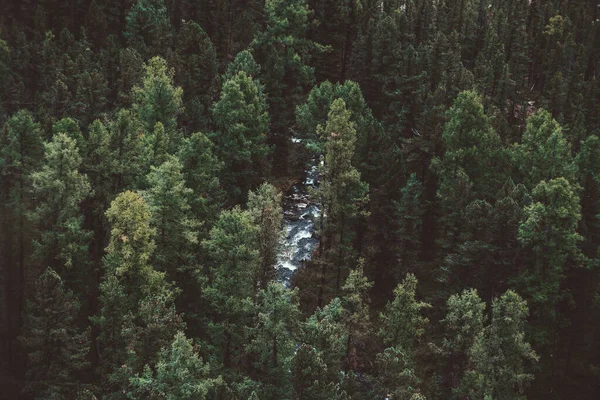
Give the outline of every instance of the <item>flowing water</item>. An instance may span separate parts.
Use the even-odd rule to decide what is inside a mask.
[[[311,160],[310,167],[306,172],[304,181],[292,187],[285,197],[283,206],[284,212],[284,233],[277,262],[277,271],[278,281],[289,287],[291,278],[296,270],[302,265],[304,261],[310,260],[319,242],[315,235],[315,223],[321,212],[321,205],[310,199],[309,188],[318,186],[318,179],[317,158]]]

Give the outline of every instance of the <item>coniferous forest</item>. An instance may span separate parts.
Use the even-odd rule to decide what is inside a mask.
[[[600,387],[600,3],[591,0],[24,0],[0,2],[0,399],[106,400],[137,399],[444,400],[599,399]]]

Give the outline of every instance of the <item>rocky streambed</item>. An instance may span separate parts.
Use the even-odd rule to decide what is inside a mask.
[[[322,206],[310,198],[309,188],[318,186],[318,161],[315,157],[310,163],[304,180],[294,186],[285,195],[283,203],[284,217],[284,231],[277,262],[277,280],[289,288],[291,278],[296,270],[301,267],[304,261],[310,260],[319,242],[315,234],[315,223],[320,216]]]

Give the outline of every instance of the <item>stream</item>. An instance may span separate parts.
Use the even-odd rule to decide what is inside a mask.
[[[318,180],[317,157],[310,160],[309,167],[306,172],[304,181],[295,185],[286,193],[283,201],[284,219],[284,230],[276,266],[277,272],[277,280],[289,288],[291,279],[296,270],[302,266],[303,262],[311,259],[314,251],[317,247],[319,241],[314,232],[315,223],[321,212],[321,206],[310,199],[309,188],[318,186]]]

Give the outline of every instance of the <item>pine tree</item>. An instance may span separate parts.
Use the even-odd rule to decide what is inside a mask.
[[[104,259],[105,278],[115,275],[122,286],[127,298],[127,307],[125,311],[135,309],[141,300],[150,293],[159,294],[165,290],[164,273],[156,271],[150,264],[156,245],[153,239],[156,232],[151,226],[151,215],[148,205],[140,195],[130,191],[126,191],[117,196],[106,213],[111,228],[109,245],[106,249],[106,255]]]
[[[302,338],[303,343],[314,348],[321,359],[326,365],[325,382],[330,382],[339,383],[340,379],[339,373],[342,369],[342,360],[346,354],[348,341],[348,332],[344,326],[345,311],[342,305],[340,298],[335,298],[322,308],[317,309],[306,321],[303,325],[302,329],[303,333]]]
[[[205,134],[198,132],[185,139],[179,151],[178,156],[183,166],[183,173],[185,181],[185,186],[193,190],[194,195],[189,199],[192,212],[195,218],[203,224],[199,228],[199,235],[202,239],[206,238],[208,232],[218,217],[225,195],[221,187],[219,178],[223,164],[215,155],[214,144]]]
[[[292,381],[294,388],[294,394],[293,398],[297,400],[328,400],[336,398],[336,387],[333,382],[328,382],[326,377],[328,372],[327,366],[315,348],[306,344],[302,344],[297,350],[292,360]]]
[[[384,312],[380,314],[382,326],[378,334],[387,348],[381,353],[377,354],[376,361],[378,370],[377,379],[382,394],[391,393],[395,397],[402,398],[415,393],[415,387],[420,383],[416,369],[417,340],[424,334],[425,328],[429,322],[427,318],[422,316],[423,310],[431,308],[430,304],[416,300],[416,292],[417,280],[413,274],[407,274],[405,278],[394,290],[394,300],[386,305]]]
[[[266,288],[268,283],[275,278],[275,267],[282,234],[283,216],[281,194],[273,185],[264,182],[255,192],[250,192],[248,200],[248,209],[252,216],[255,224],[259,228],[258,239],[260,262],[260,267],[258,277],[258,287],[262,288]]]
[[[337,270],[336,287],[339,291],[342,277],[342,268],[348,265],[352,257],[352,250],[351,245],[354,235],[353,231],[357,218],[368,198],[368,185],[361,181],[360,174],[352,164],[352,160],[356,139],[356,132],[353,124],[350,120],[350,112],[346,110],[344,100],[336,99],[332,104],[326,126],[319,126],[318,132],[326,141],[323,176],[323,181],[318,190],[327,216],[322,227],[322,242],[323,252]]]
[[[207,316],[211,319],[209,326],[209,330],[213,344],[216,348],[216,353],[221,357],[226,368],[239,364],[244,340],[244,327],[248,325],[252,310],[252,301],[260,261],[257,240],[258,228],[254,225],[252,217],[248,211],[243,211],[238,207],[220,213],[219,219],[211,230],[209,238],[202,243],[208,254],[208,281],[202,291],[211,309]]]
[[[191,214],[191,208],[189,201],[193,191],[185,186],[185,182],[180,161],[174,156],[168,156],[165,162],[157,167],[152,167],[147,179],[150,188],[142,193],[152,216],[151,226],[156,232],[155,238],[156,248],[154,255],[154,265],[159,271],[167,272],[167,278],[171,281],[180,276],[179,272],[193,265],[194,253],[194,247],[198,242],[196,228],[198,224]]]
[[[133,91],[134,102],[133,107],[147,132],[153,131],[157,122],[162,123],[167,134],[170,138],[170,151],[176,149],[179,143],[177,139],[177,116],[182,112],[182,88],[173,86],[174,70],[168,68],[165,60],[159,57],[154,57],[145,64],[145,74],[140,86],[134,86]]]
[[[145,174],[145,164],[146,152],[144,140],[144,131],[142,125],[135,114],[128,110],[122,109],[118,111],[114,121],[109,125],[110,137],[110,148],[114,156],[114,169],[112,174],[113,186],[113,193],[118,193],[126,189],[130,189],[134,188],[140,176]]]
[[[399,201],[395,202],[398,227],[396,233],[398,246],[399,270],[403,272],[410,272],[414,273],[418,264],[422,243],[422,227],[423,223],[422,219],[425,212],[425,206],[423,196],[423,186],[414,173],[410,175],[406,184],[401,190],[401,197]],[[401,275],[393,272],[392,276],[398,281]]]
[[[257,186],[266,170],[264,159],[269,152],[269,148],[265,143],[265,136],[268,130],[269,120],[269,115],[264,94],[260,91],[257,83],[242,71],[223,84],[220,98],[213,108],[213,114],[219,132],[214,135],[215,146],[220,159],[224,162],[223,177],[222,181],[228,188],[231,200],[236,203],[246,198],[248,190]]]
[[[482,333],[486,322],[485,309],[486,305],[480,298],[476,290],[472,289],[466,289],[460,294],[451,295],[447,302],[447,309],[446,316],[442,321],[446,330],[446,334],[444,339],[442,348],[449,361],[451,384],[454,391],[460,393],[460,388],[461,382],[467,370],[472,367],[469,363],[472,346]]]
[[[3,307],[2,314],[5,325],[7,360],[9,366],[14,367],[17,357],[15,340],[19,333],[25,308],[26,269],[29,265],[28,256],[32,251],[31,247],[32,229],[27,220],[27,214],[34,206],[33,187],[31,179],[32,173],[41,167],[43,161],[44,147],[39,124],[35,122],[28,111],[22,110],[10,117],[0,132],[0,226],[2,244],[0,248],[0,259],[3,266],[2,279]]]
[[[504,182],[504,178],[497,168],[502,161],[502,155],[499,137],[493,130],[488,118],[484,112],[480,96],[471,90],[460,93],[447,113],[447,119],[442,136],[445,151],[442,160],[435,160],[433,164],[440,179],[439,195],[443,198],[448,198],[457,175],[465,174],[473,184],[473,198],[492,199]],[[447,207],[452,208],[451,203]]]
[[[567,271],[569,257],[576,262],[581,260],[578,242],[582,239],[577,230],[581,215],[580,200],[575,188],[563,177],[541,182],[532,191],[533,202],[524,208],[524,218],[519,227],[518,234],[519,242],[531,252],[531,265],[518,277],[519,287],[523,288],[531,304],[533,319],[537,328],[533,339],[536,344],[546,346],[554,346],[557,327],[559,301],[562,296],[561,283]]]
[[[119,74],[116,83],[116,93],[118,104],[122,107],[129,107],[132,103],[133,97],[132,92],[132,88],[141,85],[144,75],[144,60],[140,54],[133,48],[128,47],[120,50],[119,55],[118,66]]]
[[[223,76],[224,81],[231,79],[239,73],[239,72],[244,71],[249,77],[256,80],[259,76],[261,69],[260,65],[258,65],[254,58],[251,50],[243,50],[237,53],[233,61],[228,64],[225,74]]]
[[[108,84],[103,74],[97,70],[90,71],[85,71],[79,75],[76,85],[74,101],[71,106],[70,115],[77,119],[82,126],[86,126],[93,120],[101,117],[106,108],[108,91]]]
[[[312,56],[325,48],[307,38],[311,12],[305,0],[296,1],[292,3],[281,0],[269,0],[265,2],[266,25],[264,31],[257,35],[252,43],[256,59],[261,66],[261,81],[265,83],[269,104],[269,109],[273,117],[270,142],[276,144],[278,149],[277,154],[287,158],[286,151],[289,140],[288,126],[293,122],[293,113],[301,98],[314,81],[314,69],[308,65]],[[276,166],[284,165],[282,161],[276,162]]]
[[[149,398],[160,397],[168,399],[188,399],[201,400],[206,399],[209,391],[215,386],[221,383],[220,377],[216,379],[210,379],[210,366],[203,362],[191,339],[187,339],[184,333],[179,331],[174,337],[170,346],[161,350],[158,357],[158,361],[154,367],[146,365],[142,374],[137,374],[130,378],[131,386],[129,396]]]
[[[364,275],[364,261],[360,260],[358,266],[351,271],[342,288],[345,295],[341,299],[344,311],[342,319],[347,333],[347,340],[344,361],[344,372],[353,371],[357,369],[358,364],[362,361],[359,352],[359,348],[363,348],[371,333],[371,328],[369,314],[369,305],[370,301],[368,292],[373,285]]]
[[[164,56],[171,42],[172,36],[172,28],[168,16],[167,9],[163,0],[137,0],[126,15],[126,28],[124,34],[129,46],[135,48],[145,59],[156,55],[160,55]]]
[[[33,214],[33,218],[39,230],[39,237],[34,241],[35,253],[42,267],[49,266],[70,278],[66,282],[76,286],[78,296],[86,292],[86,281],[89,277],[87,254],[91,233],[83,228],[83,217],[80,210],[80,205],[91,193],[91,187],[86,175],[81,174],[79,170],[82,160],[75,140],[69,137],[64,133],[57,133],[51,141],[45,145],[45,163],[41,170],[32,174],[33,185],[36,196],[42,199]]]
[[[80,387],[79,374],[86,369],[89,363],[86,359],[90,348],[89,343],[89,332],[78,332],[75,321],[79,309],[79,305],[73,293],[66,289],[60,276],[49,267],[36,281],[35,285],[36,293],[31,305],[20,340],[28,355],[28,366],[24,391],[36,399],[49,398],[68,398]]]
[[[550,113],[542,109],[538,111],[527,119],[527,125],[520,144],[515,147],[514,156],[514,162],[523,176],[525,184],[531,191],[540,181],[563,177],[574,184],[577,170],[571,152],[571,146],[563,135],[561,126],[552,117]]]
[[[258,370],[260,380],[263,385],[261,398],[287,398],[292,390],[291,383],[291,362],[297,342],[296,338],[300,313],[298,307],[297,291],[291,291],[285,288],[280,282],[270,282],[266,287],[258,293],[255,309],[255,322],[249,330],[250,341],[244,349],[256,357],[255,365]]]
[[[379,333],[385,344],[391,346],[401,347],[408,352],[413,352],[418,338],[423,335],[425,328],[429,321],[421,315],[424,309],[432,308],[430,304],[416,300],[416,294],[417,280],[415,276],[409,273],[394,291],[394,300],[386,305],[385,311],[380,316],[382,323],[382,327]]]
[[[532,363],[538,361],[538,357],[525,340],[524,330],[528,313],[527,303],[516,293],[510,290],[492,303],[492,322],[477,337],[471,349],[471,361],[474,367],[468,374],[467,378],[474,387],[464,395],[488,398],[501,399],[525,399],[524,389],[532,380],[534,376],[525,372],[525,363]]]
[[[193,21],[186,21],[178,33],[175,50],[177,59],[175,63],[175,75],[177,82],[181,84],[183,91],[183,100],[186,105],[183,117],[183,123],[189,132],[195,132],[208,126],[209,108],[216,95],[218,79],[216,52],[210,39],[200,25]]]

